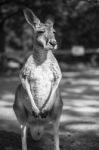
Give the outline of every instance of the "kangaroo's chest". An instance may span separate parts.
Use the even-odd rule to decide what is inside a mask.
[[[36,81],[40,81],[42,84],[44,80],[45,83],[47,80],[47,82],[53,80],[54,76],[53,78],[53,73],[51,69],[51,66],[47,64],[44,65],[36,67],[33,71],[31,68],[30,76],[30,80],[32,80],[36,82]]]

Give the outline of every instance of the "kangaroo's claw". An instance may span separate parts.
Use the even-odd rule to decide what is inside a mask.
[[[32,110],[32,115],[34,118],[38,118],[39,115],[37,114],[33,111]]]
[[[41,118],[46,118],[48,114],[48,111],[44,111],[40,113]]]

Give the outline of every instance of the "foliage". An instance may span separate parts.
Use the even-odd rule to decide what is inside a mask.
[[[0,3],[0,25],[4,27],[1,28],[4,28],[4,31],[8,32],[9,35],[11,31],[15,32],[16,31],[17,32],[12,34],[17,34],[17,38],[22,38],[22,34],[23,30],[22,31],[24,20],[22,11],[24,7],[27,7],[32,8],[35,13],[44,21],[45,19],[48,15],[52,15],[54,17],[56,25],[57,33],[57,37],[60,43],[61,47],[71,46],[73,44],[84,44],[88,43],[88,40],[95,42],[97,37],[95,32],[99,31],[98,30],[98,14],[99,0],[52,0],[54,1],[46,0],[13,0],[1,0]],[[19,44],[19,40],[16,40],[17,43],[20,47],[21,49],[21,44]],[[86,40],[84,41],[82,43],[82,40]],[[89,38],[88,35],[88,31],[89,33]],[[91,40],[90,37],[90,33],[91,35]],[[96,27],[97,31],[95,29]],[[84,37],[88,36],[87,37],[87,38]],[[97,43],[94,44],[97,45]],[[67,38],[68,35],[68,40]],[[65,40],[66,42],[63,41]],[[9,29],[8,27],[9,25]],[[80,38],[80,42],[79,40]]]
[[[32,50],[32,32],[31,28],[27,24],[24,18],[23,11],[24,8],[27,7],[31,8],[38,17],[43,21],[45,20],[47,16],[52,16],[55,20],[55,27],[57,32],[56,37],[59,43],[60,48],[66,49],[69,48],[69,49],[74,45],[82,45],[87,48],[95,48],[99,47],[99,41],[98,43],[99,35],[99,25],[98,27],[99,21],[98,15],[99,13],[99,0],[52,0],[54,1],[48,0],[13,0],[1,0],[0,3],[0,51],[2,52],[6,52],[7,56],[9,51],[22,51],[24,55],[25,54],[29,51],[27,50]]]

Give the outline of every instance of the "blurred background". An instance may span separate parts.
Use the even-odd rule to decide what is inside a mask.
[[[19,125],[17,121],[14,113],[12,107],[14,100],[14,96],[16,88],[19,83],[19,79],[18,77],[20,68],[21,68],[25,61],[32,51],[33,44],[32,41],[32,31],[31,27],[27,24],[23,14],[23,9],[26,7],[31,8],[35,14],[39,17],[42,22],[44,22],[48,16],[52,16],[55,22],[56,38],[58,42],[59,47],[55,54],[61,68],[63,76],[60,86],[61,86],[61,92],[64,105],[61,119],[60,132],[60,145],[62,150],[68,149],[69,150],[99,150],[99,69],[98,71],[99,65],[99,0],[36,0],[0,0],[0,150],[21,150],[21,142],[19,132]],[[41,143],[38,144],[38,148],[37,146],[33,141],[29,140],[29,148],[32,149],[36,147],[37,150],[46,149],[52,149],[49,144],[53,145],[52,137],[46,135]]]
[[[16,69],[20,68],[23,63],[29,54],[30,51],[32,51],[33,44],[32,41],[32,30],[30,26],[26,23],[23,13],[23,8],[27,7],[31,8],[38,17],[44,22],[45,20],[48,16],[52,16],[55,21],[56,37],[58,42],[59,48],[58,52],[56,54],[57,59],[61,62],[65,62],[70,65],[71,64],[79,63],[83,65],[85,64],[88,65],[97,66],[99,62],[98,54],[99,52],[99,41],[98,43],[99,35],[99,16],[98,18],[99,10],[99,1],[97,0],[52,0],[54,1],[48,0],[27,0],[29,1],[23,0],[0,0],[0,75],[4,72],[10,75],[11,71],[15,74],[16,70]]]

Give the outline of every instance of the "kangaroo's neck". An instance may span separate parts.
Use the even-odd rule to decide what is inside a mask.
[[[46,50],[42,48],[37,48],[37,47],[33,49],[33,56],[34,60],[37,65],[42,65],[40,64],[44,63],[45,60],[46,62],[48,51],[46,51]]]

